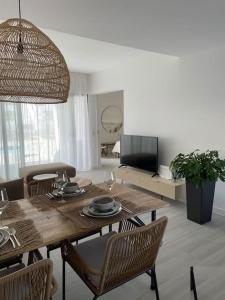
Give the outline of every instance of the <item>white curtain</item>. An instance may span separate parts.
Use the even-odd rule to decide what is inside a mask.
[[[89,95],[88,98],[88,109],[89,113],[90,133],[90,144],[91,164],[91,168],[98,168],[101,166],[100,153],[100,145],[99,130],[98,125],[99,127],[98,113],[97,96],[95,95]]]
[[[89,116],[87,94],[85,94],[86,76],[82,74],[72,74],[71,79],[72,87],[69,98],[67,103],[55,105],[42,105],[24,104],[0,103],[0,177],[8,179],[16,178],[18,175],[18,169],[20,166],[29,165],[59,161],[73,165],[79,170],[86,170],[90,169],[92,165]]]
[[[58,156],[58,160],[66,162],[72,165],[76,166],[77,170],[83,171],[91,169],[90,142],[90,134],[89,117],[87,103],[87,96],[83,96],[70,96],[67,103],[61,106],[57,106],[56,119],[58,124],[57,128],[58,128],[57,136],[59,148]]]

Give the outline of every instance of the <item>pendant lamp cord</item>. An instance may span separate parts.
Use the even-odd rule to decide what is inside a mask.
[[[22,34],[21,30],[22,26],[21,21],[21,0],[17,0],[19,1],[18,5],[19,3],[19,25],[20,29],[19,36],[19,42],[17,46],[17,53],[22,54],[24,50],[22,42]]]
[[[19,0],[19,17],[21,23],[21,0]]]

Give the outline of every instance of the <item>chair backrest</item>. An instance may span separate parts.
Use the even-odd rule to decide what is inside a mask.
[[[52,260],[46,259],[37,262],[31,265],[4,277],[0,278],[0,299],[15,300],[23,300],[27,299],[32,300],[49,300],[50,296],[52,275]]]
[[[0,188],[6,188],[8,196],[10,201],[14,200],[23,199],[24,197],[24,183],[23,178],[18,179],[9,181],[1,182],[0,184]]]
[[[28,183],[27,185],[27,189],[29,197],[30,197],[47,194],[52,192],[54,188],[53,187],[54,179],[47,179],[49,180],[33,181]]]
[[[167,217],[163,217],[148,225],[137,228],[137,229],[126,232],[122,232],[112,236],[109,240],[107,246],[106,253],[100,287],[101,290],[106,290],[127,281],[132,278],[144,272],[154,266],[155,262],[167,223]]]

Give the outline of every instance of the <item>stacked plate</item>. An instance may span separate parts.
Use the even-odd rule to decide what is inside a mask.
[[[59,197],[68,198],[80,195],[86,192],[85,191],[82,187],[81,189],[77,183],[74,183],[68,182],[60,188],[53,191],[53,193],[52,193],[54,197]]]
[[[113,198],[107,196],[104,196],[100,197],[94,198],[91,204],[85,207],[84,207],[82,211],[84,215],[91,217],[100,218],[106,218],[114,216],[121,212],[121,204],[113,199]]]
[[[4,246],[8,241],[10,237],[9,232],[2,228],[0,228],[0,248]]]
[[[81,189],[77,190],[74,192],[69,192],[61,191],[57,189],[58,190],[54,190],[52,193],[54,197],[58,197],[69,198],[78,196],[86,192],[85,189]]]

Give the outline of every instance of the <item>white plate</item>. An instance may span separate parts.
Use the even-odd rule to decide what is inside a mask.
[[[55,189],[52,193],[54,197],[56,197],[61,198],[61,197],[65,198],[69,198],[78,196],[85,193],[86,191],[85,189],[82,189],[78,190],[76,192],[70,193],[66,193],[56,190]]]
[[[4,229],[0,228],[0,233],[4,236],[3,240],[0,244],[0,247],[3,247],[8,241],[10,237],[9,232]]]
[[[118,202],[114,202],[114,205],[112,209],[105,211],[102,212],[95,209],[92,205],[92,204],[88,206],[88,210],[89,214],[96,215],[94,216],[98,216],[101,215],[99,216],[106,215],[104,216],[112,215],[118,211],[121,206],[122,205]]]
[[[58,177],[58,175],[56,174],[38,174],[40,175],[35,175],[33,178],[33,180],[39,181],[44,180],[53,179]]]
[[[114,209],[110,213],[108,212],[106,213],[105,211],[104,213],[96,212],[96,210],[93,214],[93,211],[91,207],[92,206],[87,206],[82,209],[83,214],[85,214],[87,216],[97,218],[107,218],[112,217],[120,213],[122,209],[120,203],[117,202]]]

